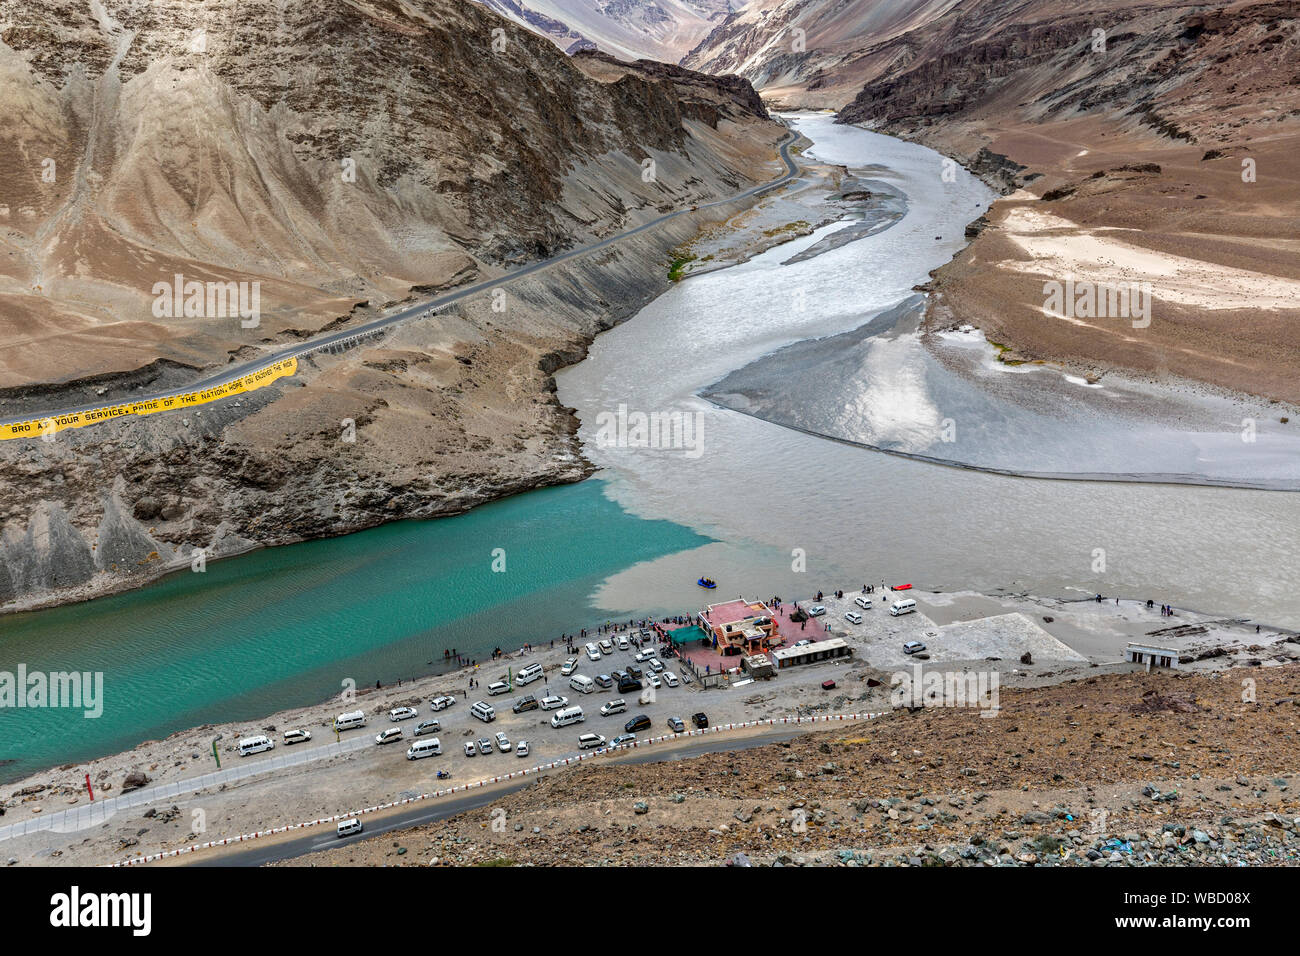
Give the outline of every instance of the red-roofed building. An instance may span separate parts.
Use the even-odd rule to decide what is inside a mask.
[[[760,601],[747,601],[743,598],[707,606],[700,615],[716,643],[718,653],[725,656],[758,654],[781,643],[777,620],[767,605]]]

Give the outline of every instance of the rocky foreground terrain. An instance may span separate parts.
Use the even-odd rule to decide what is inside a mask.
[[[399,302],[489,277],[778,175],[775,145],[783,134],[748,85],[653,63],[612,69],[600,58],[573,58],[470,0],[187,3],[182,0],[0,0],[0,67],[6,119],[0,136],[0,417],[32,415],[78,403],[126,401],[144,391],[185,385],[228,364],[381,314]],[[193,559],[366,528],[387,520],[453,513],[498,496],[585,476],[570,413],[554,400],[552,371],[582,357],[590,339],[666,288],[672,249],[727,211],[691,216],[433,317],[417,320],[338,354],[313,354],[291,380],[196,410],[61,432],[53,442],[16,440],[0,443],[0,602],[13,609],[128,588]],[[199,281],[258,283],[261,315],[250,328],[237,316],[158,316],[153,286],[178,274]]]
[[[940,708],[904,712],[750,750],[659,764],[612,766],[584,764],[501,799],[489,807],[438,823],[304,857],[296,865],[882,865],[1159,866],[1295,865],[1300,859],[1300,801],[1294,789],[1300,754],[1300,669],[1288,666],[1232,670],[1215,676],[1140,673],[1099,675],[1055,686],[1002,690],[1000,714],[986,720],[970,709]]]

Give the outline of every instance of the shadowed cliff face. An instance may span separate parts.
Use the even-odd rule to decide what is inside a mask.
[[[781,134],[747,85],[649,65],[592,70],[470,0],[282,0],[258,4],[172,0],[0,0],[0,70],[6,119],[0,139],[0,417],[84,402],[128,399],[140,389],[187,385],[204,371],[370,317],[411,295],[455,287],[627,228],[665,211],[729,195],[778,172],[772,147]],[[289,382],[195,411],[0,445],[0,599],[26,601],[113,589],[188,562],[194,548],[214,554],[360,528],[393,518],[448,513],[508,492],[583,475],[567,414],[551,396],[553,368],[582,355],[590,336],[657,292],[665,280],[660,261],[689,225],[681,223],[606,254],[601,266],[579,261],[546,275],[567,285],[561,294],[536,277],[498,301],[467,302],[454,313],[413,323],[341,354],[312,357]],[[234,315],[159,315],[155,285],[177,276],[258,287],[261,312],[251,324]]]

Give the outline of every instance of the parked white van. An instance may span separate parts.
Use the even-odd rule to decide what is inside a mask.
[[[593,692],[595,688],[595,683],[591,678],[584,675],[575,675],[570,678],[569,683],[571,688],[581,693],[588,694]]]
[[[335,732],[364,726],[366,722],[366,718],[363,711],[359,710],[339,715],[335,718],[334,726]]]
[[[515,680],[516,686],[524,686],[542,678],[544,676],[543,671],[540,665],[532,665],[520,671]]]
[[[552,716],[551,721],[551,726],[557,728],[585,721],[585,715],[581,707],[575,707],[562,709]]]
[[[495,720],[495,712],[493,707],[484,701],[478,701],[473,704],[470,709],[470,713],[478,719],[484,722],[490,722]]]
[[[435,755],[441,755],[441,748],[439,738],[435,737],[434,738],[414,742],[407,750],[406,754],[407,760],[413,760]]]
[[[897,616],[908,613],[915,612],[917,608],[917,602],[912,599],[905,599],[892,603],[889,613],[893,616]]]
[[[872,607],[872,599],[864,596],[858,596],[854,598],[854,603],[859,607],[865,610],[870,610]]]
[[[590,733],[580,735],[578,743],[580,749],[590,749],[604,746],[606,742],[606,738],[602,735]]]
[[[242,739],[238,743],[239,755],[243,756],[273,749],[274,743],[267,737],[263,735],[260,735]]]

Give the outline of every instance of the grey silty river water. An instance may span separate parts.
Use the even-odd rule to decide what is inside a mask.
[[[1059,595],[1116,594],[1293,627],[1300,626],[1300,602],[1294,581],[1300,562],[1300,494],[1168,484],[1023,478],[926,463],[836,442],[713,405],[698,393],[738,369],[791,343],[847,332],[910,296],[912,288],[963,246],[963,227],[995,197],[964,171],[950,184],[939,177],[943,158],[928,149],[832,122],[829,116],[798,116],[793,122],[815,142],[810,155],[888,181],[908,195],[908,213],[897,226],[803,261],[781,264],[835,229],[831,226],[734,267],[685,280],[626,323],[599,336],[586,361],[558,375],[560,400],[578,410],[586,449],[607,480],[606,492],[633,513],[688,524],[718,540],[702,548],[644,563],[608,579],[596,599],[612,609],[639,605],[649,593],[667,602],[699,600],[693,581],[702,573],[715,578],[725,593],[805,595],[818,588],[904,581],[941,589],[1020,590]],[[601,439],[602,415],[615,415],[621,405],[631,414],[682,411],[700,428],[697,450],[646,448]],[[881,416],[905,420],[914,414],[915,382],[873,391]],[[846,405],[862,400],[859,380],[827,378],[822,385]]]

